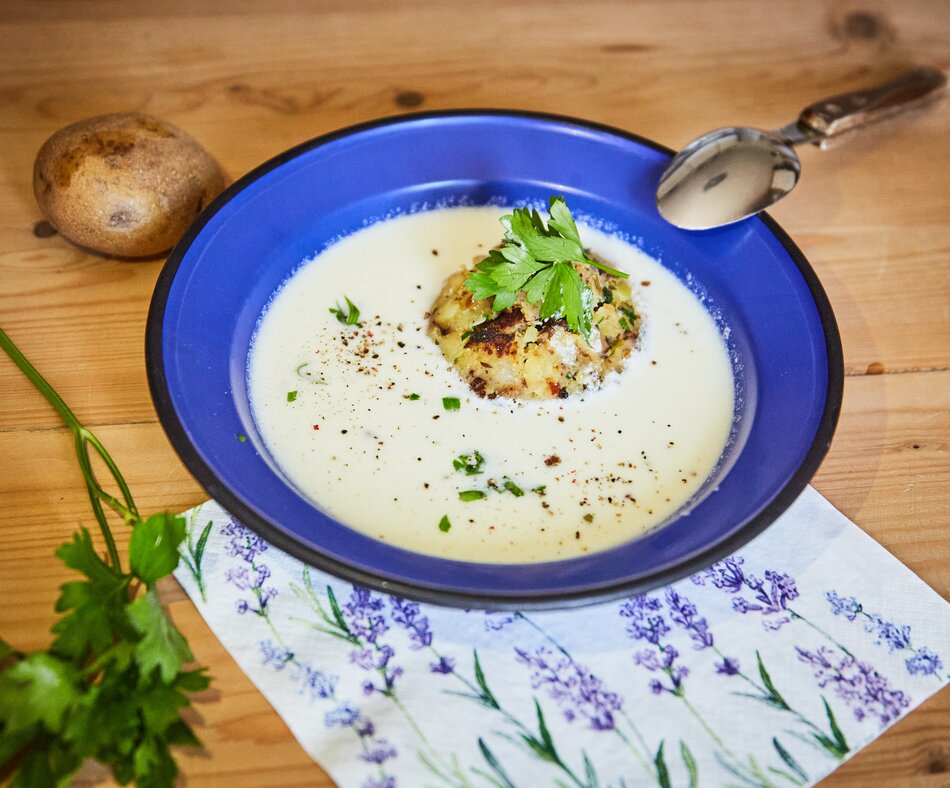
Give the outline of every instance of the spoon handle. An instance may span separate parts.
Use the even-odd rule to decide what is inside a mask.
[[[808,133],[812,141],[824,148],[826,140],[844,133],[885,119],[922,105],[940,96],[946,84],[946,76],[940,71],[929,68],[915,68],[882,85],[829,97],[811,104],[802,111],[798,120],[798,126]]]

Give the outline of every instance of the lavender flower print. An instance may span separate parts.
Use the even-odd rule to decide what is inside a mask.
[[[225,576],[227,581],[242,591],[251,591],[251,598],[239,598],[236,603],[236,609],[239,614],[250,612],[266,618],[269,604],[278,594],[276,587],[265,585],[271,574],[269,568],[263,564],[258,564],[256,559],[269,548],[267,543],[249,529],[233,518],[220,529],[223,535],[231,537],[226,546],[229,555],[241,559],[245,564],[228,569]]]
[[[390,602],[393,622],[402,626],[408,631],[413,650],[431,646],[433,638],[427,617],[422,614],[419,604],[396,597],[391,597]]]
[[[916,675],[935,675],[944,668],[938,655],[930,651],[927,647],[917,649],[913,657],[909,658],[905,663],[909,673]]]
[[[880,615],[867,612],[859,601],[854,597],[842,597],[834,589],[824,594],[831,607],[831,611],[835,616],[839,615],[852,622],[863,618],[865,631],[875,634],[876,645],[886,645],[889,652],[908,650],[913,654],[905,660],[906,668],[911,675],[937,675],[943,666],[939,656],[925,647],[915,648],[911,641],[911,628],[907,625],[900,625],[886,620]]]
[[[397,782],[395,777],[388,775],[377,778],[369,778],[362,784],[361,788],[397,788]]]
[[[848,654],[839,657],[829,648],[822,646],[813,652],[796,646],[799,659],[811,666],[821,688],[831,687],[852,710],[856,719],[861,721],[870,716],[878,719],[882,727],[900,717],[901,710],[909,706],[910,700],[902,691],[891,688],[887,680],[869,665]]]
[[[681,595],[672,587],[667,587],[665,597],[670,613],[670,618],[675,624],[689,632],[696,650],[701,650],[713,646],[713,638],[708,626],[706,619],[699,616],[696,607],[686,598]]]
[[[733,609],[741,614],[758,613],[765,617],[762,624],[766,629],[775,630],[780,628],[791,620],[793,613],[788,611],[788,603],[799,597],[795,581],[791,576],[766,569],[763,580],[751,574],[746,574],[742,566],[744,559],[740,557],[731,557],[715,563],[709,568],[691,577],[694,584],[704,586],[708,580],[717,588],[736,595],[732,602]],[[751,598],[739,594],[741,592],[752,592]]]
[[[519,648],[515,649],[518,661],[532,668],[531,685],[534,689],[547,688],[549,696],[559,704],[568,722],[580,717],[585,719],[593,730],[612,730],[615,726],[614,712],[619,711],[621,707],[620,696],[604,689],[603,682],[584,667],[566,656],[556,656],[550,648],[540,647],[531,653]]]

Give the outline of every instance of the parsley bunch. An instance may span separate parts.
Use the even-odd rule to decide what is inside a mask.
[[[551,196],[549,202],[549,219],[546,227],[537,210],[521,208],[501,218],[505,233],[501,248],[491,250],[488,256],[479,262],[465,283],[476,301],[493,297],[492,309],[496,312],[512,307],[521,291],[531,305],[540,303],[540,319],[563,317],[572,331],[579,333],[589,340],[594,307],[593,295],[579,274],[575,264],[588,264],[617,277],[627,278],[627,274],[607,266],[589,257],[584,250],[575,221],[563,197]]]
[[[83,426],[56,392],[0,328],[0,345],[70,427],[92,508],[105,543],[107,559],[101,558],[88,531],[82,527],[55,555],[84,578],[63,584],[55,609],[64,615],[51,627],[55,637],[48,650],[23,654],[0,639],[0,780],[12,776],[11,786],[64,786],[88,757],[110,766],[118,783],[136,782],[140,786],[173,786],[178,769],[170,753],[170,745],[201,745],[179,712],[190,704],[186,693],[204,690],[210,682],[203,670],[182,670],[182,665],[194,659],[184,638],[163,612],[154,584],[176,568],[185,531],[185,519],[166,512],[144,518],[138,512],[127,485],[111,457],[93,433]],[[125,571],[105,514],[105,506],[117,512],[132,529]],[[117,498],[99,484],[93,470],[91,450],[106,466],[120,493]]]

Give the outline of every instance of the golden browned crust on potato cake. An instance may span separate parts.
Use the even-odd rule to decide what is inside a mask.
[[[600,386],[609,373],[620,370],[637,343],[641,322],[628,282],[587,265],[578,266],[579,273],[592,294],[594,307],[590,345],[581,335],[571,331],[563,318],[540,319],[540,305],[530,304],[522,292],[510,308],[494,314],[490,299],[475,301],[464,283],[472,269],[462,269],[448,278],[432,307],[428,332],[473,391],[479,396],[488,398],[541,399],[562,398]]]

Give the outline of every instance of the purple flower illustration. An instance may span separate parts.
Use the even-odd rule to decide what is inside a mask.
[[[268,543],[233,518],[220,529],[222,534],[230,537],[225,548],[230,556],[240,559],[245,563],[228,569],[225,576],[227,581],[242,591],[250,591],[253,599],[239,598],[236,603],[236,613],[243,614],[250,612],[265,618],[268,614],[268,603],[279,594],[276,587],[266,585],[272,574],[266,565],[257,563],[257,558],[268,549]]]
[[[267,551],[269,546],[261,537],[233,518],[221,528],[222,535],[231,537],[225,548],[230,556],[239,557],[247,563],[252,563],[261,554]]]
[[[486,631],[501,631],[518,619],[517,614],[509,614],[498,611],[485,611],[484,627]]]
[[[619,614],[629,620],[627,631],[631,638],[638,640],[644,640],[654,645],[659,645],[660,639],[671,630],[660,613],[663,605],[657,597],[640,596],[632,598],[623,604]]]
[[[409,634],[413,649],[420,649],[431,645],[433,638],[427,617],[422,614],[418,603],[395,597],[390,597],[392,620],[406,629]]]
[[[824,595],[831,606],[831,612],[835,615],[840,615],[852,622],[861,617],[864,621],[865,632],[874,633],[876,645],[886,645],[889,652],[909,650],[914,654],[904,661],[908,672],[913,675],[933,675],[942,669],[942,663],[938,655],[925,648],[915,649],[911,641],[911,628],[907,625],[901,625],[886,620],[880,615],[867,612],[859,601],[853,597],[842,597],[832,589]]]
[[[630,599],[621,606],[620,615],[628,619],[627,631],[632,639],[644,641],[656,647],[656,650],[648,649],[633,654],[633,662],[652,672],[660,671],[666,674],[670,683],[666,684],[656,678],[651,680],[649,685],[653,693],[658,694],[666,691],[676,695],[682,695],[682,682],[689,673],[688,668],[675,662],[680,654],[673,646],[662,643],[661,639],[670,632],[670,628],[662,614],[662,603],[658,597],[641,596]],[[683,609],[688,601],[676,595],[675,600],[678,607],[670,612],[685,623],[679,625],[689,629],[689,623],[695,614],[695,607],[690,615],[685,615]]]
[[[823,646],[812,652],[796,646],[799,659],[812,667],[820,688],[830,687],[851,707],[856,719],[860,722],[870,716],[878,718],[882,727],[897,719],[903,709],[909,706],[910,700],[902,691],[891,688],[887,680],[869,665],[848,654],[839,657],[829,648]]]
[[[359,757],[363,760],[372,763],[381,764],[390,759],[396,757],[397,753],[396,749],[389,744],[385,739],[377,739],[374,744],[362,752]]]
[[[368,680],[363,683],[364,694],[381,693],[388,696],[392,696],[396,679],[403,674],[403,669],[393,664],[396,649],[379,641],[389,631],[390,625],[386,620],[384,598],[363,587],[353,586],[349,600],[341,607],[351,641],[359,645],[350,654],[350,661],[365,670],[378,673],[382,680],[381,685]],[[418,605],[414,614],[401,609],[402,624],[408,628],[418,637],[417,629],[428,628],[428,622],[418,617]],[[405,621],[414,621],[414,627],[409,626]],[[406,603],[404,607],[409,608],[415,603]]]
[[[378,638],[389,629],[384,613],[384,601],[382,597],[373,595],[368,588],[354,586],[348,602],[344,604],[343,609],[348,627],[354,636],[371,644],[376,644]]]
[[[338,680],[338,676],[332,676],[321,671],[308,664],[301,664],[302,676],[302,691],[309,691],[311,700],[318,698],[325,699],[334,697]]]
[[[740,665],[737,659],[726,657],[720,662],[715,665],[716,673],[729,676],[737,675],[740,671]]]
[[[453,658],[445,656],[440,656],[439,662],[430,664],[430,671],[434,673],[446,675],[454,673],[456,661]]]
[[[696,649],[700,650],[713,646],[713,637],[709,629],[706,619],[698,615],[695,605],[677,592],[673,587],[667,587],[665,596],[671,619],[675,624],[688,631]]]
[[[324,719],[324,723],[327,728],[331,728],[335,727],[346,728],[354,726],[360,715],[359,709],[349,704],[345,704],[326,713]]]
[[[831,606],[831,612],[835,615],[842,615],[849,621],[854,621],[863,610],[861,605],[856,598],[852,597],[843,598],[836,591],[832,590],[824,594]]]
[[[939,656],[925,647],[917,650],[914,655],[905,662],[907,669],[911,674],[930,675],[934,675],[940,671],[943,666]]]
[[[361,788],[397,788],[397,779],[393,776],[385,775],[380,777],[370,777],[362,784]]]
[[[558,656],[548,647],[539,647],[532,654],[516,647],[515,651],[518,661],[532,668],[531,684],[534,689],[546,687],[551,698],[555,700],[562,709],[566,719],[571,722],[579,716],[587,720],[593,730],[611,730],[615,727],[614,712],[621,708],[622,702],[617,694],[606,690],[602,681],[582,665],[565,655]]]
[[[714,564],[709,568],[691,577],[694,584],[704,586],[708,580],[714,586],[731,594],[740,594],[740,592],[752,592],[751,599],[744,596],[736,596],[732,601],[732,608],[740,614],[757,613],[767,617],[776,616],[762,621],[766,629],[776,630],[791,620],[791,616],[785,614],[789,603],[799,597],[795,581],[791,576],[771,570],[765,571],[763,580],[751,574],[746,574],[743,568],[744,559],[740,557],[730,557]]]
[[[271,664],[277,672],[285,669],[289,662],[293,661],[293,654],[290,650],[283,646],[278,646],[269,640],[261,640],[258,644],[262,654],[262,664],[265,665]]]

